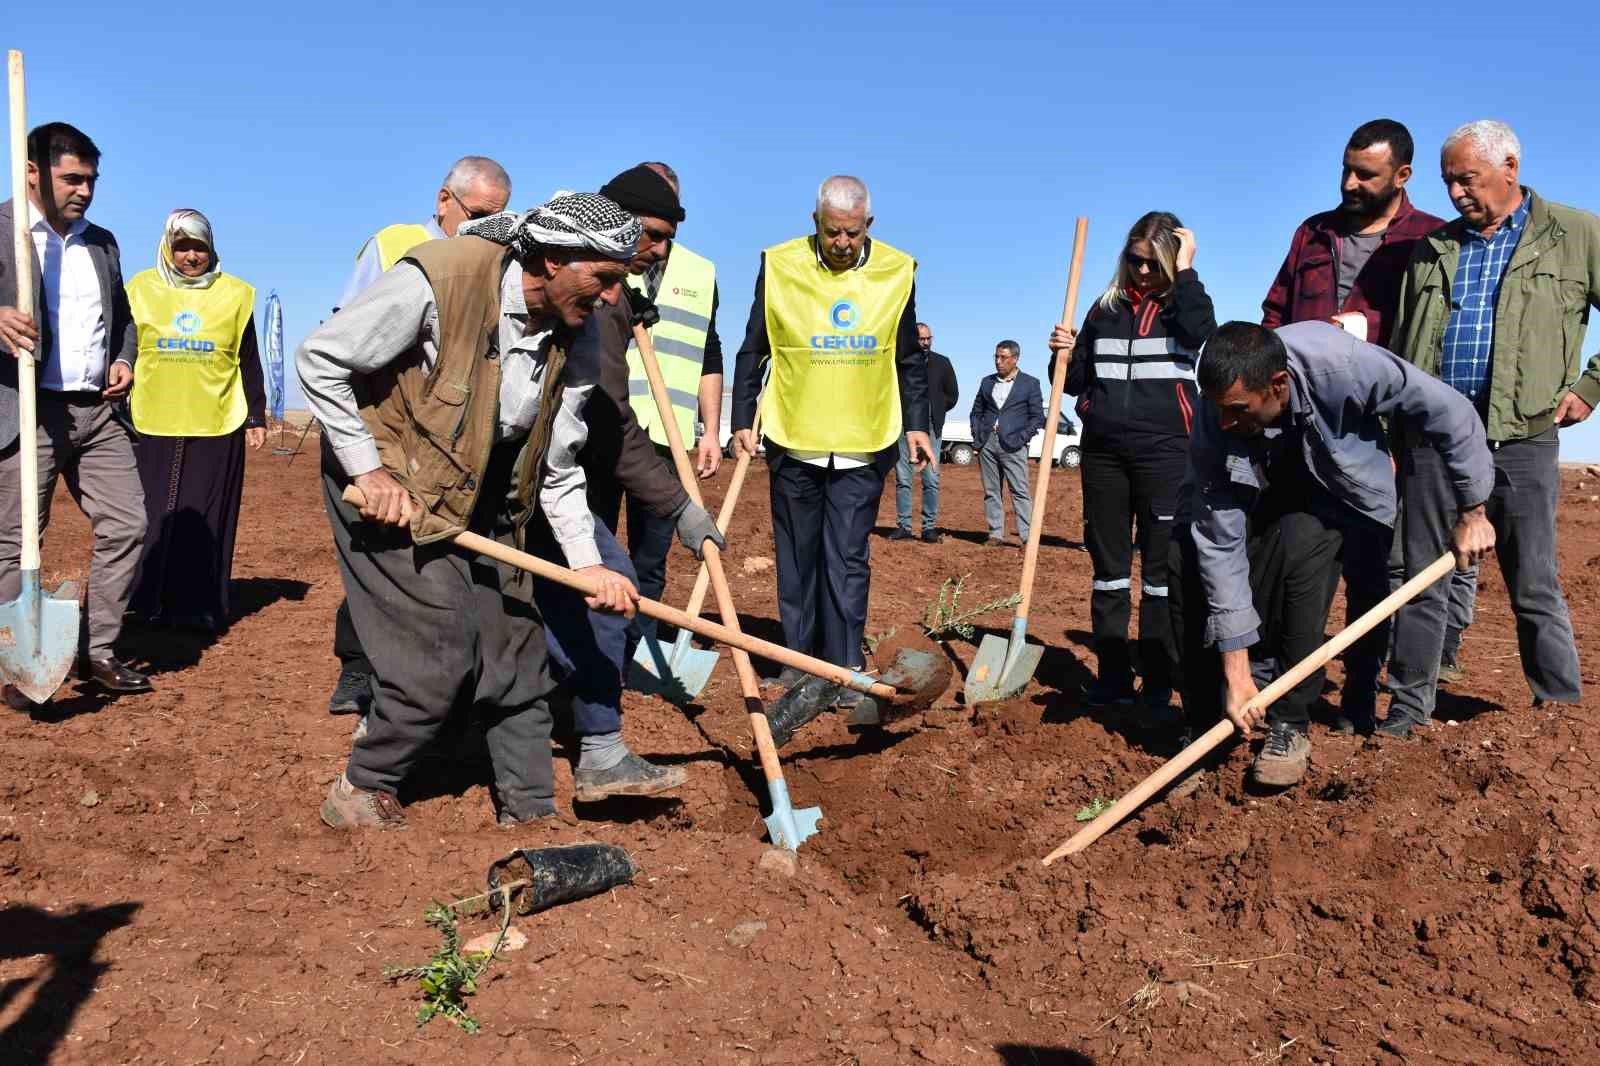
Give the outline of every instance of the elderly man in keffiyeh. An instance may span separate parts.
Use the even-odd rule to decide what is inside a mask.
[[[456,703],[470,704],[483,717],[500,823],[513,825],[554,814],[548,697],[553,687],[543,622],[531,598],[532,581],[516,571],[451,548],[453,536],[468,529],[519,548],[536,509],[547,518],[568,563],[599,586],[588,605],[631,614],[638,594],[626,577],[601,565],[577,454],[587,435],[581,412],[593,382],[566,361],[569,338],[600,302],[614,303],[640,235],[638,220],[602,196],[566,193],[527,213],[490,216],[449,239],[422,244],[304,341],[296,356],[308,404],[323,426],[323,492],[352,618],[377,672],[377,692],[365,731],[355,740],[345,773],[334,781],[321,813],[329,826],[394,826],[405,822],[395,793]],[[359,512],[340,497],[352,481],[366,497]]]

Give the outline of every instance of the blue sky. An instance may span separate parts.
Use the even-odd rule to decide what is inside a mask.
[[[1129,224],[1146,209],[1175,210],[1199,236],[1198,268],[1223,318],[1253,318],[1298,221],[1335,203],[1340,151],[1351,128],[1379,115],[1407,122],[1419,144],[1414,199],[1434,214],[1451,214],[1436,172],[1437,145],[1457,123],[1484,116],[1509,120],[1525,144],[1524,179],[1549,198],[1600,211],[1593,6],[1581,3],[1490,5],[1471,0],[1432,12],[1380,3],[1300,4],[685,5],[325,4],[225,5],[74,5],[72,31],[48,5],[25,4],[8,13],[9,45],[28,54],[30,122],[71,120],[100,143],[104,180],[90,216],[117,232],[129,272],[151,265],[162,219],[173,206],[198,207],[214,220],[225,269],[283,297],[290,349],[329,309],[365,236],[387,223],[425,219],[447,164],[468,151],[495,156],[513,173],[515,206],[529,206],[558,188],[592,188],[640,158],[665,158],[681,172],[689,216],[680,237],[720,267],[723,344],[739,347],[760,248],[805,231],[817,181],[833,171],[859,174],[873,188],[877,235],[919,258],[918,307],[970,393],[1002,337],[1022,342],[1025,367],[1042,375],[1047,330],[1059,315],[1075,215],[1091,218],[1082,307],[1104,283]],[[1600,416],[1562,439],[1565,458],[1600,458]]]

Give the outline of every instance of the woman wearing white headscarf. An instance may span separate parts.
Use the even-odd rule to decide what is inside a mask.
[[[198,210],[178,209],[168,217],[158,248],[157,265],[130,279],[128,292],[139,337],[138,372],[129,402],[139,439],[135,452],[145,496],[149,527],[131,609],[147,619],[213,633],[228,625],[231,567],[241,499],[246,447],[259,450],[265,439],[265,395],[253,318],[254,288],[221,270],[209,221]]]

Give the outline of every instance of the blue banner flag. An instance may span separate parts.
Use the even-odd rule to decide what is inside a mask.
[[[269,397],[270,416],[281,423],[284,413],[284,361],[283,328],[281,301],[274,290],[269,296],[264,312],[265,326],[264,358]]]

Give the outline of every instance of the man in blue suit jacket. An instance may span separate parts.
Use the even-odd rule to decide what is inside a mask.
[[[979,451],[980,468],[985,492],[985,513],[988,526],[987,546],[1006,545],[1001,482],[1002,476],[1010,488],[1020,541],[1027,542],[1031,515],[1031,501],[1028,461],[1028,443],[1046,422],[1039,379],[1018,370],[1021,346],[1013,340],[1002,340],[995,349],[996,373],[985,377],[979,387],[970,416],[972,438]]]

